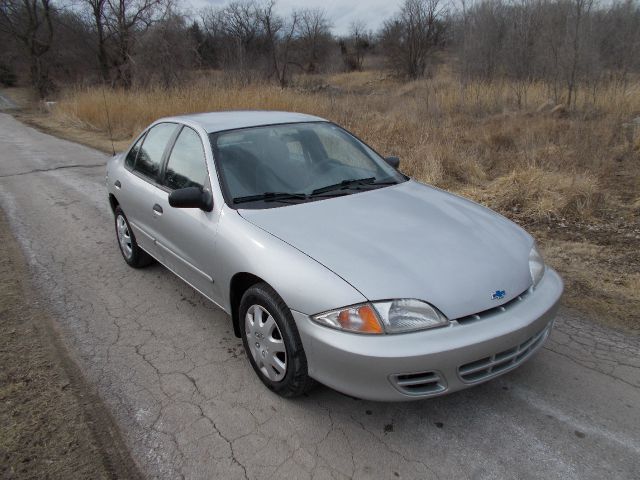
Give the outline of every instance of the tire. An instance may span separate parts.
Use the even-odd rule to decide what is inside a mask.
[[[280,296],[267,283],[258,283],[247,290],[242,297],[239,310],[240,331],[247,356],[255,372],[267,388],[284,397],[296,397],[308,392],[313,386],[315,382],[308,376],[307,361],[297,328],[289,309]]]
[[[138,246],[132,230],[126,217],[120,206],[117,206],[114,213],[115,217],[115,223],[116,237],[121,254],[128,265],[134,268],[142,268],[154,262],[153,258]]]

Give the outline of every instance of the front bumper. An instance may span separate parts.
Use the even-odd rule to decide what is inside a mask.
[[[506,308],[481,314],[479,318],[464,324],[453,321],[448,327],[405,334],[370,336],[342,332],[324,327],[313,322],[308,315],[292,311],[307,356],[309,376],[336,390],[355,397],[379,401],[399,401],[417,399],[449,393],[486,381],[519,366],[541,347],[549,334],[558,308],[563,289],[562,280],[554,270],[548,267],[545,275],[536,288],[529,291],[523,299],[510,302]]]

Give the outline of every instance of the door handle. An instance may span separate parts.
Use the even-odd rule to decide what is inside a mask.
[[[114,184],[115,188],[117,189],[121,189],[121,184],[119,180],[116,180]]]
[[[154,204],[153,209],[154,214],[158,216],[162,215],[163,211],[162,207],[158,204]]]

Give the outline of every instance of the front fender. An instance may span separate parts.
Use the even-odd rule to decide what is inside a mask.
[[[345,280],[315,260],[278,238],[247,221],[236,211],[225,206],[219,227],[217,238],[216,252],[220,263],[220,273],[219,277],[223,307],[227,312],[231,312],[230,297],[230,281],[237,272],[246,272],[258,276],[273,287],[291,309],[310,315],[348,305],[365,302],[366,298]]]

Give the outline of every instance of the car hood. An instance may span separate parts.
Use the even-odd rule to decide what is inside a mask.
[[[435,306],[452,320],[498,306],[516,297],[532,284],[527,259],[534,240],[522,229],[493,211],[447,192],[411,180],[401,184],[346,196],[276,208],[257,210],[241,210],[240,214],[247,220],[305,253],[343,278],[370,300],[401,298],[421,299]],[[492,298],[494,292],[505,290],[501,299]]]

